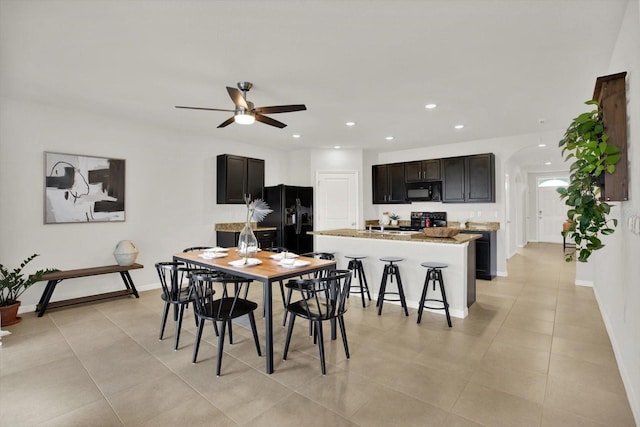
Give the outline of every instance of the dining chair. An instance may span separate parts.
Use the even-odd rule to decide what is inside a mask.
[[[327,321],[338,321],[347,360],[350,358],[344,320],[344,315],[348,308],[348,295],[351,284],[352,271],[348,270],[329,270],[326,275],[312,278],[290,280],[285,287],[301,293],[302,298],[298,301],[288,304],[287,310],[290,314],[284,349],[283,360],[286,360],[296,317],[307,319],[313,323],[313,329],[314,343],[318,343],[322,374],[326,375],[325,355],[322,322]]]
[[[194,270],[189,268],[183,262],[159,262],[155,264],[162,288],[162,293],[161,297],[164,302],[164,306],[159,338],[162,341],[165,329],[170,306],[174,306],[174,320],[176,324],[175,339],[174,350],[178,350],[182,322],[185,308],[190,303],[195,301],[189,287],[189,282],[184,279]]]
[[[334,254],[329,252],[307,252],[309,253],[300,254],[300,256],[313,258],[325,260],[335,260]],[[282,325],[285,328],[287,319],[288,314],[287,307],[291,300],[293,289],[289,288],[287,291],[286,300],[284,294],[284,290],[282,291],[283,295],[283,300],[285,308]],[[322,274],[326,274],[327,270],[324,270],[313,273],[313,277],[317,277]],[[310,276],[300,276],[301,279],[312,277]],[[310,326],[310,336],[312,331]]]
[[[194,293],[195,300],[194,304],[197,321],[197,329],[192,362],[196,363],[205,322],[210,320],[218,330],[218,346],[216,375],[220,377],[226,330],[228,326],[229,343],[233,345],[233,336],[231,326],[232,320],[247,315],[250,323],[258,355],[262,356],[258,337],[254,314],[258,306],[255,302],[243,298],[243,288],[248,287],[249,283],[246,279],[234,276],[220,275],[194,274],[190,278],[190,285]],[[221,292],[221,297],[217,299],[213,298],[216,292]]]

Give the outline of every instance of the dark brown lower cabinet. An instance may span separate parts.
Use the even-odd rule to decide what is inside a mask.
[[[222,247],[234,247],[238,245],[239,236],[240,232],[228,231],[216,231],[216,245]],[[259,248],[269,248],[275,246],[276,242],[276,230],[254,230],[254,233],[258,241]]]
[[[486,280],[492,280],[497,275],[497,231],[483,231],[463,230],[462,233],[471,234],[481,234],[482,238],[475,240],[476,244],[476,278]]]

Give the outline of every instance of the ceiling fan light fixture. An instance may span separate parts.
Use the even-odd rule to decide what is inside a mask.
[[[238,108],[234,117],[234,121],[239,124],[246,125],[250,125],[254,123],[255,121],[255,115],[251,112],[240,108],[239,110]]]

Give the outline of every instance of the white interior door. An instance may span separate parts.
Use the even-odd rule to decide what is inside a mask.
[[[556,187],[538,187],[537,193],[538,207],[537,211],[538,217],[537,223],[538,225],[538,242],[562,243],[562,226],[566,218],[567,207],[561,199],[559,194],[556,190]]]
[[[354,228],[357,226],[358,212],[358,202],[359,198],[357,182],[357,171],[351,172],[318,172],[316,183],[316,219],[314,228],[317,230],[323,230],[345,228]]]

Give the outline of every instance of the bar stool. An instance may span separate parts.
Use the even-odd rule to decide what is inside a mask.
[[[357,293],[361,294],[363,309],[365,306],[365,291],[370,302],[371,300],[368,285],[364,270],[363,265],[361,260],[368,257],[365,255],[345,255],[345,259],[346,258],[350,259],[347,269],[353,271],[353,278],[358,278],[358,285],[351,285],[350,287],[349,294],[353,293]]]
[[[425,308],[436,310],[445,310],[447,321],[449,327],[453,327],[452,326],[449,310],[449,305],[446,298],[446,294],[441,270],[448,267],[447,264],[435,262],[423,262],[420,266],[427,268],[427,271],[423,289],[419,305],[418,318],[417,323],[419,324],[421,321],[423,310]],[[440,288],[442,299],[427,299],[426,296],[431,281],[433,284],[433,290],[436,291],[436,282],[438,282]],[[442,307],[435,307],[424,305],[428,301],[442,303]]]
[[[398,266],[393,264],[404,260],[403,258],[395,257],[383,257],[379,260],[388,263],[384,268],[380,289],[376,305],[378,308],[378,315],[381,315],[383,303],[385,301],[400,301],[406,316],[409,315],[399,270]],[[397,292],[389,291],[386,290],[387,282],[388,279],[392,284],[394,276],[396,278],[397,288]],[[399,299],[393,298],[386,298],[386,295],[398,295]]]

